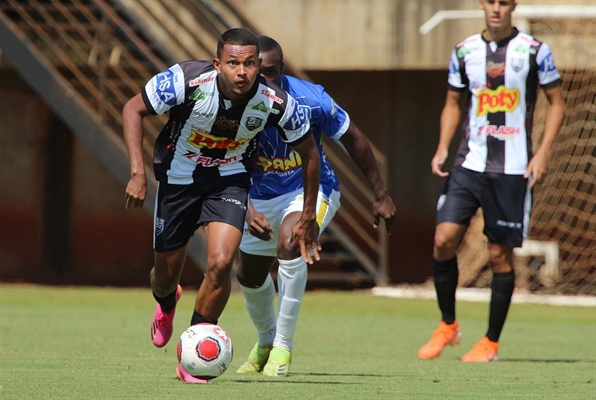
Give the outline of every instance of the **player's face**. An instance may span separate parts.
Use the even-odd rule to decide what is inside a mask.
[[[259,63],[257,51],[257,47],[253,45],[245,45],[247,46],[225,44],[221,53],[221,57],[213,59],[213,63],[218,74],[219,83],[225,95],[232,101],[241,99],[249,92],[256,80],[259,70]]]
[[[276,83],[277,85],[281,85],[281,77],[283,70],[283,63],[280,56],[279,52],[274,50],[267,52],[261,52],[259,56],[261,62],[260,66],[259,71],[262,76],[269,81]]]
[[[485,13],[486,24],[489,30],[500,31],[505,31],[511,29],[512,25],[512,14],[517,4],[515,0],[480,0],[480,4]]]

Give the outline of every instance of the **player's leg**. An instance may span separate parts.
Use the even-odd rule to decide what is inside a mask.
[[[205,229],[207,245],[207,263],[205,275],[198,292],[195,302],[193,317],[191,321],[191,325],[203,322],[216,324],[226,305],[231,291],[231,272],[235,256],[241,239],[242,233],[238,228],[227,223],[213,221],[205,224]]]
[[[251,351],[247,360],[237,371],[237,373],[253,373],[262,371],[269,357],[276,331],[276,318],[274,305],[275,293],[275,286],[270,274],[270,269],[276,259],[272,257],[253,255],[240,250],[240,264],[237,270],[237,277],[241,287],[245,304],[250,318],[257,331],[257,342]]]
[[[288,376],[295,332],[301,305],[307,281],[307,263],[301,256],[299,244],[291,241],[293,228],[301,217],[303,202],[303,196],[301,192],[296,194],[286,207],[280,228],[277,244],[277,251],[279,267],[278,272],[279,308],[277,322],[277,331],[268,362],[263,370],[263,375],[274,376]],[[336,191],[331,191],[327,194],[320,190],[318,195],[317,206],[317,222],[321,233],[329,223],[340,206],[340,194]]]
[[[255,209],[266,217],[273,230],[271,240],[265,241],[250,234],[246,223],[240,247],[240,262],[237,269],[237,277],[241,288],[248,313],[257,331],[257,342],[252,349],[246,362],[238,369],[236,373],[253,373],[261,371],[268,359],[276,332],[276,316],[274,304],[275,294],[275,286],[270,274],[270,270],[276,258],[276,252],[278,232],[288,195],[282,195],[268,200],[251,199],[252,203]]]
[[[488,239],[489,263],[493,273],[489,317],[489,325],[486,335],[466,354],[462,357],[462,361],[473,362],[479,362],[494,361],[498,359],[499,340],[508,313],[515,284],[513,253],[513,248],[521,246],[527,232],[531,202],[531,193],[527,188],[527,180],[522,176],[498,175],[489,175],[489,189],[483,197],[482,204],[484,211],[485,226],[484,232]]]
[[[458,266],[456,252],[464,236],[471,218],[479,207],[479,202],[476,198],[475,192],[474,172],[454,167],[446,184],[437,206],[437,223],[434,237],[432,267],[435,286],[439,308],[441,312],[441,321],[438,328],[427,343],[419,349],[418,356],[423,359],[433,359],[440,355],[445,346],[449,345],[453,346],[459,344],[461,339],[461,334],[456,318],[455,306],[456,302],[455,295],[458,282]]]
[[[241,240],[245,219],[251,178],[247,175],[236,175],[227,177],[222,177],[208,185],[204,185],[204,199],[200,208],[200,215],[196,223],[197,227],[203,225],[205,229],[207,248],[207,263],[203,281],[197,294],[191,325],[199,323],[211,323],[216,324],[227,303],[231,290],[231,272],[233,264]]]
[[[179,283],[187,252],[187,243],[195,228],[193,218],[193,199],[197,198],[194,194],[195,187],[183,185],[170,185],[161,182],[158,186],[154,219],[154,266],[150,273],[150,279],[153,295],[157,303],[151,325],[151,336],[155,347],[164,347],[170,339],[173,331],[173,321],[176,309],[176,304],[180,297],[182,290]],[[185,198],[189,201],[172,203],[172,199],[178,199]]]

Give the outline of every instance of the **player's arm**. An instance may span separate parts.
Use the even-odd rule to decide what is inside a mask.
[[[390,234],[392,226],[395,221],[396,208],[392,199],[387,192],[387,190],[382,178],[370,143],[364,134],[358,128],[354,123],[350,121],[347,131],[340,137],[340,141],[346,149],[354,162],[356,163],[365,176],[374,194],[373,212],[374,218],[373,226],[377,229],[380,218],[384,219],[387,233]]]
[[[462,92],[448,89],[445,102],[440,119],[440,136],[438,146],[435,154],[431,161],[431,169],[433,174],[444,178],[450,174],[441,170],[448,156],[449,148],[459,124],[461,113],[460,105],[462,97]]]
[[[547,173],[547,165],[552,149],[553,144],[563,122],[565,114],[565,103],[560,85],[555,86],[544,89],[545,94],[549,103],[549,107],[547,113],[543,137],[540,146],[528,164],[526,172],[524,176],[527,178],[532,177],[528,187],[531,188],[536,184],[542,183]]]
[[[249,233],[254,236],[262,240],[268,241],[272,239],[273,228],[270,225],[268,220],[265,215],[260,212],[256,210],[252,202],[249,197],[246,217],[245,219],[247,223],[249,229]]]
[[[123,108],[123,131],[130,161],[131,177],[127,186],[125,196],[126,204],[126,208],[138,208],[142,207],[148,191],[147,186],[145,167],[143,157],[143,118],[149,113],[142,98],[142,95],[139,93],[128,101]]]
[[[318,238],[318,227],[316,219],[316,205],[320,180],[320,162],[318,150],[312,135],[309,133],[307,138],[298,144],[291,147],[300,155],[302,162],[302,176],[304,192],[304,202],[302,214],[300,219],[293,228],[292,241],[298,240],[302,256],[308,264],[312,264],[313,260],[311,254],[312,251],[316,260],[320,259],[319,252],[321,249]]]

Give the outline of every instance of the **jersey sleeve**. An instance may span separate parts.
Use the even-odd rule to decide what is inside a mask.
[[[457,46],[452,52],[449,65],[448,84],[449,89],[460,92],[465,90],[467,87],[466,81],[462,78],[462,68],[460,59],[458,56],[458,51]]]
[[[310,123],[304,108],[299,106],[296,100],[289,94],[287,96],[287,104],[283,113],[277,125],[282,133],[282,138],[288,145],[293,146],[299,144],[310,135]]]
[[[551,50],[547,44],[542,43],[536,56],[536,62],[538,66],[538,80],[541,87],[546,88],[555,86],[561,83],[561,77],[555,65]]]
[[[185,80],[183,70],[179,64],[176,64],[171,67],[157,74],[147,82],[141,93],[144,102],[150,114],[160,115],[168,112],[171,108],[184,102],[185,98]]]
[[[342,108],[322,89],[320,96],[320,106],[321,115],[319,124],[325,134],[335,140],[339,140],[347,130],[350,123],[350,118],[346,111]]]

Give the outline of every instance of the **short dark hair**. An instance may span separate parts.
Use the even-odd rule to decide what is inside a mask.
[[[217,57],[220,58],[225,44],[231,45],[235,45],[246,46],[253,45],[257,47],[257,56],[259,52],[259,45],[256,36],[248,30],[241,28],[232,28],[221,34],[218,40],[217,47]]]
[[[270,37],[262,35],[257,37],[260,52],[266,53],[264,52],[276,51],[279,53],[280,59],[283,63],[283,52],[281,47],[279,43]]]

